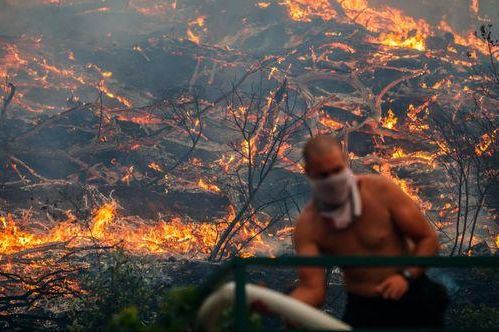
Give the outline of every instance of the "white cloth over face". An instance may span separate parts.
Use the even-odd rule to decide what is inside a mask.
[[[356,217],[360,217],[362,210],[362,206],[360,192],[358,186],[358,180],[353,173],[350,168],[346,168],[338,174],[334,174],[324,179],[312,179],[310,180],[314,195],[314,200],[320,215],[325,218],[332,220],[336,228],[341,229],[347,228],[353,221]]]

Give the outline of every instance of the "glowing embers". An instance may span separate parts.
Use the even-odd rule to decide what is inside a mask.
[[[430,166],[434,168],[436,167],[435,158],[438,156],[429,152],[424,151],[406,152],[402,147],[396,147],[391,154],[391,158],[405,160],[409,163],[415,163],[415,162],[428,164]]]
[[[197,182],[198,187],[204,190],[214,192],[220,192],[221,190],[217,185],[213,184],[211,184],[202,179],[199,179],[198,184]]]
[[[100,90],[106,98],[112,99],[127,107],[131,107],[132,103],[128,98],[115,94],[109,86],[112,81],[112,72],[104,70],[94,64],[80,65],[75,64],[77,57],[73,51],[67,50],[67,56],[57,60],[51,57],[42,37],[35,37],[23,36],[14,44],[0,41],[0,80],[7,82],[13,82],[17,89],[10,107],[17,107],[34,112],[40,112],[67,107],[67,100],[63,96],[72,95],[76,99],[80,97],[95,99]]]
[[[194,43],[199,44],[201,40],[201,35],[207,32],[207,28],[205,24],[206,18],[206,16],[200,16],[189,22],[187,32],[186,30],[187,39]]]
[[[485,154],[486,155],[492,156],[494,152],[494,144],[496,143],[497,139],[497,134],[499,131],[499,129],[495,129],[491,134],[487,133],[483,134],[480,138],[480,142],[476,145],[475,150],[476,155],[480,157],[481,156]]]
[[[256,5],[261,8],[266,8],[270,6],[272,4],[269,2],[258,2]]]
[[[21,56],[20,51],[17,46],[13,44],[8,43],[3,45],[2,46],[2,50],[4,54],[2,58],[0,58],[0,77],[6,77],[11,72],[17,72],[21,68],[28,64],[27,60]]]
[[[395,175],[393,171],[391,166],[387,163],[381,163],[383,164],[373,166],[373,169],[378,172],[382,175],[390,179],[410,197],[413,201],[418,203],[422,210],[429,210],[432,206],[432,202],[424,201],[419,195],[419,189],[415,187],[411,181],[407,179],[402,179]]]
[[[163,173],[163,169],[158,163],[154,162],[152,162],[148,164],[148,166],[149,168],[161,173],[162,171]]]
[[[136,11],[141,14],[147,16],[162,16],[168,13],[168,11],[175,10],[177,6],[177,0],[163,1],[165,0],[130,0],[127,2],[127,6],[128,6]]]
[[[321,111],[320,114],[319,122],[324,126],[332,130],[339,130],[343,128],[344,126],[345,125],[332,119],[328,114],[323,111]]]
[[[292,20],[297,21],[310,22],[314,18],[318,17],[326,21],[332,19],[336,16],[336,12],[330,5],[328,0],[286,0],[280,3],[288,7],[288,12]]]

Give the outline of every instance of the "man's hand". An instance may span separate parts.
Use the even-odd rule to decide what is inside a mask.
[[[377,286],[376,290],[381,294],[383,298],[388,299],[398,300],[406,293],[409,288],[409,284],[407,280],[401,275],[396,274],[389,277]]]
[[[268,316],[274,314],[270,309],[262,300],[259,299],[253,300],[250,305],[250,309],[255,311],[263,315],[267,315]]]

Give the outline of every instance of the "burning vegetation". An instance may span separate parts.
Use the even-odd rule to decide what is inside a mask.
[[[274,255],[290,251],[294,218],[309,195],[301,163],[300,148],[306,139],[316,133],[333,133],[341,138],[353,168],[361,172],[377,172],[391,178],[422,207],[431,223],[439,230],[444,250],[450,254],[477,254],[478,250],[496,251],[499,244],[497,232],[497,157],[499,78],[497,72],[498,48],[494,30],[497,18],[484,1],[446,1],[447,5],[426,3],[420,7],[393,0],[180,1],[0,0],[0,263],[0,323],[12,324],[21,314],[40,313],[41,303],[49,298],[73,299],[86,292],[77,274],[91,270],[96,258],[118,249],[138,257],[146,257],[219,261],[233,256]],[[61,304],[51,303],[40,319],[49,327],[60,324],[51,313],[68,311]]]

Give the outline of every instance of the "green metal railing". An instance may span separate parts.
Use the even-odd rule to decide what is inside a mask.
[[[246,293],[245,290],[247,267],[252,266],[289,267],[313,266],[326,268],[339,267],[350,267],[354,266],[377,267],[395,266],[399,267],[408,266],[451,268],[467,268],[478,267],[499,268],[499,257],[389,257],[366,257],[354,256],[350,257],[344,256],[340,257],[328,256],[309,257],[295,256],[284,256],[276,258],[259,257],[245,258],[234,258],[230,261],[224,264],[219,271],[210,277],[204,289],[205,294],[209,294],[222,279],[230,273],[234,273],[236,287],[235,292],[234,310],[235,328],[236,331],[248,331],[249,327],[247,317]],[[424,331],[420,329],[417,331]]]

